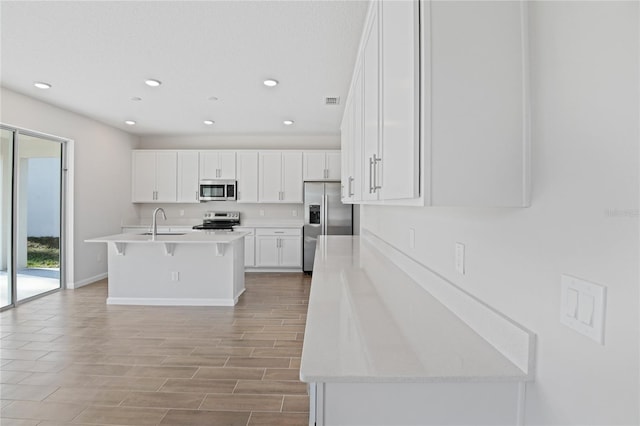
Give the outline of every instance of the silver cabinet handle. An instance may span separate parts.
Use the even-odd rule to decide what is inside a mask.
[[[373,168],[374,162],[373,157],[370,157],[369,160],[369,193],[373,193],[374,192],[373,185]]]
[[[351,175],[348,179],[348,197],[350,197],[354,196],[354,194],[352,190],[352,184],[354,180],[354,179]]]
[[[380,164],[382,160],[381,158],[377,158],[377,154],[373,154],[373,161],[374,165],[373,170],[374,170],[373,185],[373,192],[374,192],[379,189],[381,189],[381,187],[378,183],[378,179],[379,175],[378,170]]]

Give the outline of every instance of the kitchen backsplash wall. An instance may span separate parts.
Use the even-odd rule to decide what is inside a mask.
[[[241,214],[241,221],[252,220],[264,220],[268,219],[281,220],[303,220],[303,204],[253,204],[239,203],[231,201],[213,201],[199,204],[136,204],[137,217],[127,218],[123,218],[123,225],[133,224],[137,221],[144,223],[150,222],[153,211],[158,207],[162,207],[165,211],[167,216],[167,223],[172,224],[198,222],[202,221],[203,212],[210,210],[219,211],[239,211]]]

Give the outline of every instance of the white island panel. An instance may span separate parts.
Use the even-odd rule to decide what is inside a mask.
[[[154,239],[147,235],[133,234],[121,234],[93,239],[87,242],[108,243],[108,304],[135,305],[224,306],[234,306],[244,291],[244,237],[246,233],[238,232],[231,235],[200,232],[180,235],[158,235]]]

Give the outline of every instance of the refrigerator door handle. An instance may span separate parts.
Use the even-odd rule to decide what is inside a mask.
[[[322,235],[327,235],[328,225],[327,221],[328,219],[328,196],[326,193],[326,186],[323,198],[323,216]]]

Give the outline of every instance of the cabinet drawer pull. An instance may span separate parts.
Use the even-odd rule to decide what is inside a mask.
[[[352,197],[354,194],[352,190],[352,184],[354,180],[354,179],[351,175],[348,179],[348,197]]]
[[[374,162],[373,157],[370,157],[369,160],[369,193],[373,193],[374,192],[373,185],[373,168]]]
[[[378,169],[382,160],[381,158],[377,158],[377,154],[373,154],[373,161],[374,165],[373,170],[374,170],[373,185],[373,192],[377,191],[377,190],[382,188],[379,184],[378,186],[378,180],[379,176]]]

